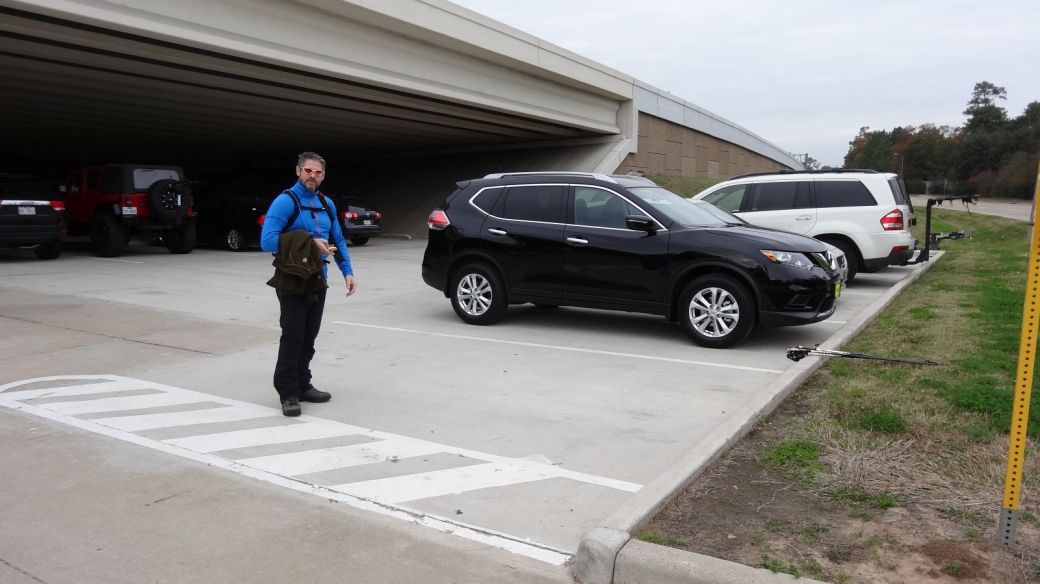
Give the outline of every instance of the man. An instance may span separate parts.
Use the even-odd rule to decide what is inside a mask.
[[[289,190],[296,198],[284,191],[273,201],[266,215],[261,236],[261,249],[275,253],[279,251],[279,238],[283,233],[300,229],[306,230],[313,238],[324,261],[327,256],[333,256],[345,279],[347,298],[355,293],[357,286],[335,209],[331,201],[324,199],[330,213],[325,210],[318,188],[325,178],[325,160],[315,152],[304,152],[298,156],[296,171],[299,181]],[[274,374],[274,385],[279,395],[284,416],[298,416],[302,412],[300,401],[319,403],[330,401],[332,394],[313,388],[309,364],[315,353],[314,343],[320,327],[327,290],[322,288],[313,302],[305,295],[276,291],[280,305],[280,317],[281,335],[277,362]],[[326,282],[328,274],[327,267],[323,266],[323,272]]]

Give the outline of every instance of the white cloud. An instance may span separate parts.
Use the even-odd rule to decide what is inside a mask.
[[[726,2],[679,0],[454,0],[464,6],[624,72],[724,116],[792,152],[808,152],[823,163],[840,164],[852,138],[862,126],[880,128],[927,123],[962,125],[962,112],[974,84],[985,79],[1008,89],[1007,107],[1011,115],[1018,115],[1029,101],[1040,100],[1040,76],[1036,75],[1040,44],[1032,30],[1040,19],[1040,3],[1033,0],[953,0],[848,2],[836,0],[739,0]]]

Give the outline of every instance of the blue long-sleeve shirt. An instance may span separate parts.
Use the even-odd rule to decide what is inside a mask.
[[[298,216],[289,228],[284,229],[295,208],[294,202],[288,194],[282,193],[272,201],[264,222],[261,235],[261,248],[265,251],[274,253],[278,251],[279,237],[285,231],[303,229],[309,232],[313,238],[325,238],[339,249],[334,260],[345,277],[353,274],[346,243],[343,237],[341,227],[338,221],[330,223],[328,214],[321,210],[312,212],[301,208]],[[321,203],[316,193],[310,192],[298,181],[291,189],[298,197],[301,207],[321,208]],[[335,205],[330,199],[326,198],[333,217],[337,217]],[[327,266],[323,266],[323,271],[327,280]],[[328,257],[323,254],[321,259]]]

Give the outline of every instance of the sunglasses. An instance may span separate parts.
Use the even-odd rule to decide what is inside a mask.
[[[309,167],[301,167],[302,172],[308,175],[313,175],[318,178],[324,177],[325,172],[324,170],[308,168]]]

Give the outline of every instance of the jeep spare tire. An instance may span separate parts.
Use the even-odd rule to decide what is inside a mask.
[[[183,182],[169,179],[165,179],[154,182],[148,189],[146,195],[147,206],[155,219],[162,221],[172,221],[186,216],[192,202],[189,185]]]

